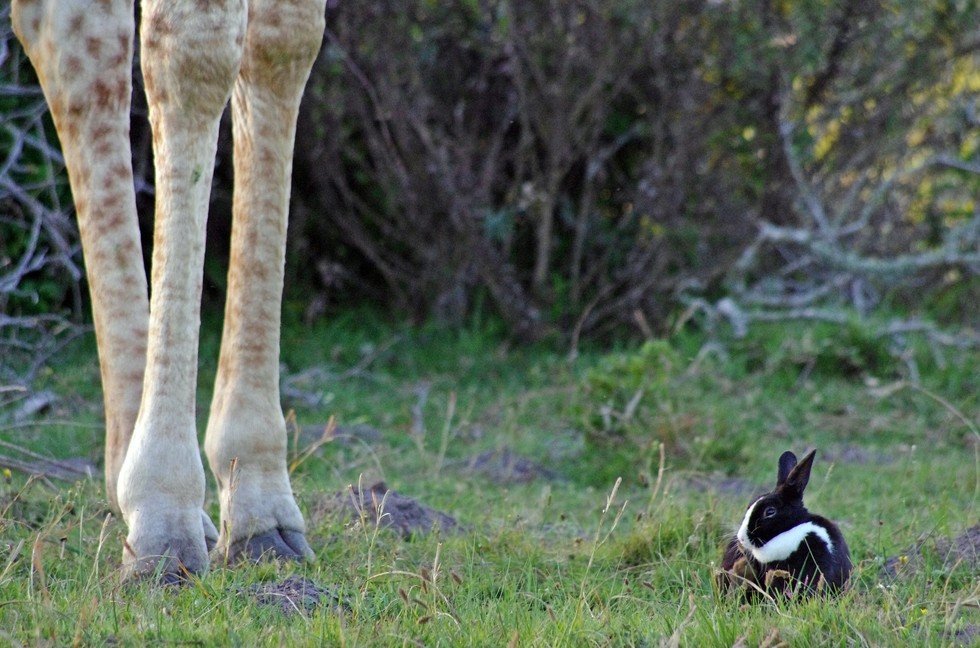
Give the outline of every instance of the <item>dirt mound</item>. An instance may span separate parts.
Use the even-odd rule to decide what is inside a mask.
[[[304,448],[327,441],[343,445],[354,445],[361,444],[369,446],[379,445],[383,438],[381,431],[367,424],[337,425],[331,428],[330,424],[321,425],[307,425],[300,430],[299,439],[299,447]]]
[[[968,529],[961,534],[952,539],[940,536],[923,540],[901,554],[887,559],[884,568],[887,575],[895,577],[917,572],[921,565],[924,550],[931,546],[937,555],[942,556],[946,565],[964,564],[969,567],[980,568],[980,523]]]
[[[320,514],[338,513],[368,527],[378,526],[396,531],[405,539],[437,529],[443,532],[454,531],[460,526],[452,516],[424,505],[412,498],[390,490],[384,482],[378,482],[364,489],[353,485],[324,499],[318,507]]]
[[[766,487],[738,477],[733,477],[710,475],[694,475],[680,480],[680,485],[695,492],[714,492],[720,494],[733,495],[747,498],[765,493],[768,489]]]
[[[972,624],[968,624],[962,628],[951,633],[949,637],[953,646],[975,646],[980,644],[980,625]]]
[[[980,566],[980,523],[968,529],[962,534],[958,536],[948,543],[948,558],[951,557],[958,561],[963,561],[974,566]]]
[[[453,463],[454,467],[468,474],[481,476],[495,483],[503,485],[512,484],[526,484],[541,479],[553,481],[561,479],[561,475],[557,472],[514,452],[508,446],[498,450],[492,450],[481,453],[467,460]]]
[[[888,465],[895,461],[895,456],[883,450],[871,449],[856,445],[843,444],[827,448],[821,451],[823,461],[857,465]]]
[[[330,606],[341,612],[346,609],[336,594],[327,588],[319,585],[308,579],[298,576],[290,576],[282,581],[257,583],[248,587],[246,591],[260,604],[278,607],[287,616],[296,613],[310,613],[321,607]]]

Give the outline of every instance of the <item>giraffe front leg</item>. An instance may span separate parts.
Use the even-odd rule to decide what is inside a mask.
[[[112,509],[117,511],[117,480],[137,416],[143,384],[149,306],[135,202],[129,131],[134,22],[132,2],[124,0],[93,4],[84,0],[19,0],[12,5],[11,23],[37,72],[55,124],[68,171],[84,253],[101,369],[106,425],[105,469],[107,498]]]
[[[148,101],[155,157],[156,199],[147,362],[140,409],[130,446],[122,467],[118,487],[119,505],[129,530],[123,560],[128,575],[162,572],[165,581],[206,571],[209,563],[209,536],[213,542],[216,530],[203,512],[205,481],[197,438],[195,404],[205,228],[219,119],[239,70],[245,29],[245,8],[242,0],[215,1],[210,3],[149,0],[142,4],[141,61]]]
[[[286,558],[304,558],[313,556],[305,538],[305,524],[291,491],[286,458],[286,431],[279,399],[279,362],[280,316],[293,148],[299,102],[323,36],[325,0],[257,0],[249,3],[247,32],[241,70],[232,95],[235,188],[231,253],[222,347],[205,448],[220,491],[221,513],[219,551],[227,560],[254,559],[267,553]]]

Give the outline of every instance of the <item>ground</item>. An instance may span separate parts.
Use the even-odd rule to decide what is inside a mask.
[[[13,421],[20,402],[12,400],[0,415],[0,439],[38,454],[20,459],[40,470],[52,466],[39,457],[56,457],[66,469],[45,481],[11,469],[0,488],[0,636],[14,645],[197,643],[208,645],[780,645],[975,645],[980,639],[980,591],[978,559],[980,478],[977,355],[948,353],[940,366],[935,353],[910,346],[904,360],[860,360],[827,329],[770,329],[746,340],[727,340],[727,354],[699,354],[706,341],[694,335],[642,345],[625,343],[613,349],[582,349],[574,361],[558,345],[518,348],[487,330],[396,329],[376,318],[341,320],[327,326],[287,328],[283,339],[284,403],[290,415],[293,482],[318,557],[311,563],[213,569],[182,589],[119,584],[116,575],[124,528],[108,514],[97,472],[100,453],[98,371],[90,341],[63,353],[37,388],[51,395],[44,406]],[[819,448],[806,500],[810,509],[838,521],[850,544],[856,568],[849,591],[837,601],[787,601],[750,607],[716,592],[714,576],[723,546],[755,493],[772,488],[778,455],[787,448],[801,454],[811,447]],[[215,334],[205,333],[201,386],[213,371]],[[921,382],[908,382],[903,362],[916,353]]]

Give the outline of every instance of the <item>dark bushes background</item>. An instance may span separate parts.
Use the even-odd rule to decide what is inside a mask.
[[[831,254],[814,262],[809,244],[757,241],[762,225],[805,229],[850,255],[905,255],[941,245],[948,231],[977,218],[977,9],[975,3],[781,2],[504,1],[390,2],[341,3],[328,15],[328,33],[304,106],[296,166],[295,259],[315,259],[320,299],[311,305],[311,315],[333,303],[378,296],[419,318],[434,316],[457,324],[477,309],[493,309],[520,335],[602,335],[625,326],[649,335],[669,326],[685,296],[716,300],[739,285],[777,278],[776,302],[836,280],[840,266]],[[896,284],[880,285],[869,272],[842,282],[837,291],[845,302],[859,289],[875,304]],[[964,168],[936,165],[902,178],[908,167],[938,154],[964,163]],[[309,280],[304,260],[293,275],[299,284]],[[919,283],[925,277],[911,267],[902,276]],[[742,257],[750,243],[757,255],[748,262]]]
[[[839,307],[866,312],[882,303],[912,313],[927,307],[944,319],[974,323],[980,262],[979,13],[976,0],[894,1],[852,0],[655,2],[635,0],[471,0],[431,1],[377,0],[337,3],[328,9],[327,33],[303,104],[295,164],[287,298],[302,299],[308,320],[355,303],[387,304],[400,316],[459,324],[490,314],[501,318],[516,337],[602,338],[627,331],[653,336],[683,323],[729,321],[737,327],[773,313],[833,319]],[[232,184],[228,130],[220,143],[209,229],[208,296],[221,299]],[[152,166],[139,81],[132,128],[141,219],[152,218]],[[0,296],[8,313],[71,306],[78,275],[46,269],[43,281],[60,283],[61,303],[25,298],[23,289]],[[0,65],[6,87],[30,91],[31,76],[8,31]],[[0,237],[31,230],[23,198],[6,191]],[[38,100],[35,92],[4,95],[5,107]],[[64,175],[56,156],[48,156],[48,176]],[[9,249],[1,273],[16,260]]]
[[[717,280],[752,230],[750,207],[756,196],[746,194],[712,143],[724,137],[737,111],[724,111],[725,98],[703,77],[704,43],[732,40],[714,33],[707,7],[694,5],[682,10],[658,9],[654,3],[618,0],[601,2],[461,2],[439,3],[385,2],[341,5],[331,16],[329,32],[304,113],[302,140],[317,143],[298,153],[296,193],[311,216],[297,220],[297,232],[320,263],[322,283],[370,280],[397,304],[414,314],[460,322],[479,304],[490,305],[518,333],[533,338],[553,329],[588,334],[639,321],[646,327],[663,327],[681,282]],[[762,186],[779,186],[778,169],[761,168]],[[746,110],[761,113],[764,99],[752,96]]]

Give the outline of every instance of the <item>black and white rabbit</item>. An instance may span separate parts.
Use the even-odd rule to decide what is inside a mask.
[[[750,503],[736,535],[729,543],[724,553],[719,581],[723,585],[747,585],[746,593],[751,598],[756,590],[750,583],[772,595],[811,594],[815,592],[838,593],[845,587],[852,568],[848,548],[840,529],[828,519],[808,512],[803,503],[803,493],[809,479],[816,450],[812,450],[798,463],[795,455],[789,451],[783,453],[779,460],[776,489]]]

